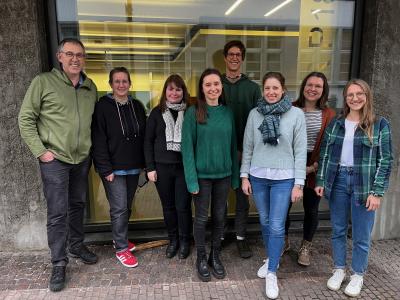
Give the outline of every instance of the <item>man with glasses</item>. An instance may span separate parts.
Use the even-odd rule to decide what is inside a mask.
[[[85,65],[85,49],[82,43],[76,39],[69,38],[61,41],[56,54],[61,70],[55,68],[50,72],[40,74],[33,79],[23,101],[19,116],[19,124],[21,135],[33,154],[38,159],[42,178],[44,195],[47,202],[47,231],[48,243],[51,253],[51,260],[53,267],[49,285],[50,291],[59,291],[63,289],[65,284],[65,272],[68,261],[67,252],[67,246],[70,256],[80,258],[85,264],[92,264],[97,262],[97,256],[84,245],[83,219],[88,187],[88,173],[91,162],[89,155],[91,144],[91,122],[97,95],[97,90],[95,84],[82,71]]]
[[[245,57],[246,49],[242,42],[237,40],[233,40],[225,44],[223,51],[226,68],[226,72],[223,76],[223,86],[226,100],[228,105],[232,110],[234,114],[237,138],[238,158],[240,163],[241,157],[244,131],[248,115],[251,109],[255,107],[258,101],[261,97],[261,92],[259,86],[248,78],[245,74],[241,73],[241,66]],[[237,240],[236,240],[239,256],[243,258],[248,258],[252,256],[252,252],[246,241],[247,220],[249,212],[249,199],[242,191],[240,186],[236,191],[235,228]]]

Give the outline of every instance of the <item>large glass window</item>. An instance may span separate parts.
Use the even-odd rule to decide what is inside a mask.
[[[338,108],[342,106],[341,90],[345,82],[349,79],[353,29],[354,1],[316,0],[242,0],[171,0],[167,1],[153,0],[56,0],[59,39],[74,36],[82,40],[87,49],[87,59],[86,72],[95,82],[101,94],[110,90],[108,83],[108,73],[113,67],[124,66],[130,70],[133,84],[131,92],[134,97],[142,101],[148,111],[158,103],[164,80],[172,73],[179,73],[184,79],[192,97],[196,96],[197,79],[206,67],[214,67],[225,71],[222,49],[227,40],[240,39],[247,46],[247,54],[242,71],[259,84],[264,73],[268,71],[281,71],[286,77],[289,94],[295,99],[302,78],[311,71],[320,71],[325,73],[328,78],[331,89],[329,100],[331,107]],[[144,188],[140,188],[136,196],[133,219],[138,220],[162,219],[162,211],[154,185],[148,183]],[[101,183],[96,174],[91,172],[91,203],[88,223],[108,222],[108,206]],[[234,197],[230,198],[230,211],[232,214]],[[327,209],[323,204],[320,209]]]

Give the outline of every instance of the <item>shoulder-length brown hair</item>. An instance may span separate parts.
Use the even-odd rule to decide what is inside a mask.
[[[366,98],[366,103],[362,108],[360,114],[360,121],[358,127],[360,127],[368,137],[371,142],[372,139],[373,125],[375,121],[375,115],[373,107],[373,95],[372,91],[370,87],[364,80],[360,79],[351,79],[344,88],[343,93],[344,105],[342,114],[345,119],[350,112],[350,108],[347,104],[346,98],[348,89],[352,85],[358,85],[362,89],[365,94]]]
[[[318,100],[316,104],[316,108],[322,110],[326,108],[326,104],[328,100],[329,92],[329,87],[328,82],[326,77],[323,73],[319,72],[311,72],[304,78],[301,84],[299,97],[298,98],[295,102],[294,104],[300,108],[304,108],[305,106],[305,101],[304,90],[307,83],[308,79],[312,77],[316,77],[322,79],[323,83],[323,91],[321,96]]]
[[[167,109],[166,104],[167,100],[166,95],[166,90],[170,84],[174,84],[177,88],[181,88],[183,92],[182,103],[187,103],[189,98],[189,94],[186,86],[184,81],[179,74],[171,74],[166,80],[164,84],[164,85],[160,99],[159,104],[161,111],[163,112]]]
[[[205,77],[213,74],[218,76],[221,82],[222,91],[220,96],[218,100],[219,105],[226,105],[225,99],[224,96],[221,73],[216,69],[211,68],[207,68],[201,75],[199,80],[198,89],[198,95],[196,105],[195,104],[196,110],[196,119],[198,123],[202,124],[206,123],[207,117],[207,109],[206,98],[203,89],[203,82]]]

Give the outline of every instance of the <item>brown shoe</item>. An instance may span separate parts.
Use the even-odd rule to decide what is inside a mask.
[[[312,242],[306,241],[308,240],[303,240],[301,247],[298,253],[298,264],[302,265],[303,266],[308,266],[310,265],[311,251]]]
[[[281,256],[284,256],[282,255],[290,250],[290,242],[288,236],[289,235],[285,235],[285,241],[284,246],[282,250]]]

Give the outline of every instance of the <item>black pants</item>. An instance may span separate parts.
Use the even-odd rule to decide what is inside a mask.
[[[78,247],[83,243],[84,237],[83,225],[84,211],[87,198],[88,182],[88,174],[91,163],[89,158],[84,161],[75,165],[62,162],[56,159],[50,162],[40,162],[40,168],[43,185],[44,195],[47,202],[47,231],[48,243],[51,253],[51,261],[54,266],[64,266],[68,263],[68,259],[66,250],[67,242],[70,248]]]
[[[191,196],[187,189],[184,175],[183,164],[163,164],[157,163],[156,166],[157,178],[156,187],[162,204],[164,219],[168,234],[170,240],[174,240],[189,241],[191,236],[192,230]]]
[[[311,242],[318,226],[318,210],[320,199],[320,197],[315,193],[314,189],[309,188],[305,187],[303,193],[304,222],[303,225],[303,239]],[[291,206],[293,205],[291,201],[290,204],[286,220],[285,227],[285,233],[287,236],[290,225],[290,219],[289,215]]]
[[[128,225],[132,210],[132,204],[138,183],[139,175],[124,175],[122,176],[116,175],[111,183],[104,178],[100,178],[102,179],[106,194],[110,207],[110,215],[112,227],[113,238],[117,252],[128,249]]]
[[[212,204],[211,206],[212,228],[212,246],[218,250],[221,246],[221,238],[223,233],[225,214],[227,199],[231,182],[231,176],[220,179],[198,179],[200,189],[198,194],[194,196],[195,213],[194,228],[194,235],[197,251],[199,253],[205,253],[205,245],[206,227],[208,219],[208,212],[211,200]]]
[[[239,188],[235,190],[236,197],[235,222],[235,227],[236,235],[238,236],[245,237],[246,233],[248,216],[249,214],[249,200],[248,196],[244,194],[241,188]]]

